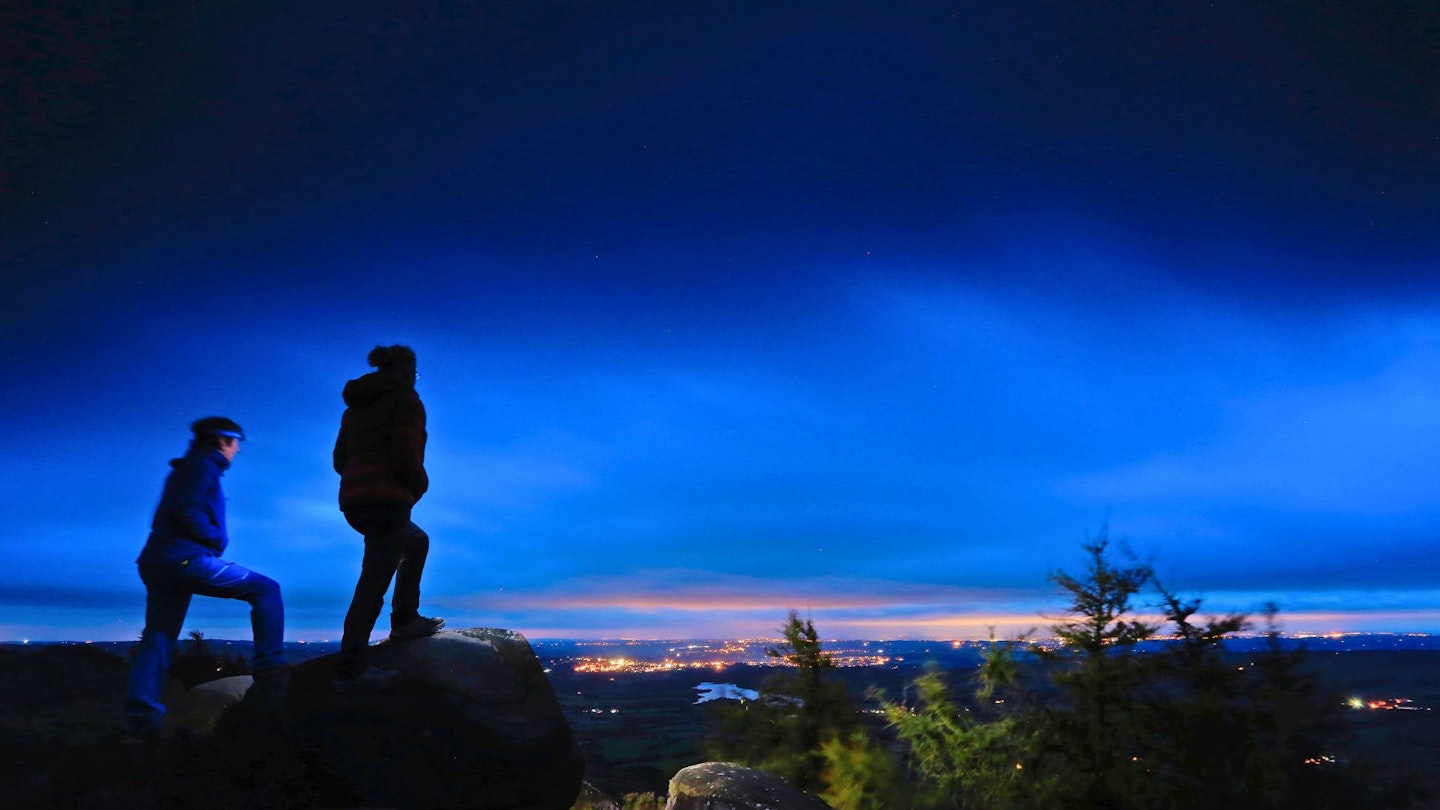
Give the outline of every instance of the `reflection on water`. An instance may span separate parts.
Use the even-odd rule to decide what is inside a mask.
[[[719,699],[756,700],[760,697],[756,690],[744,689],[730,683],[721,683],[703,682],[694,688],[700,693],[699,698],[694,702],[697,704]]]

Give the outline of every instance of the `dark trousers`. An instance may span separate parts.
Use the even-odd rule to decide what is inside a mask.
[[[347,522],[364,536],[365,548],[361,573],[344,622],[339,670],[340,677],[353,677],[365,668],[363,654],[384,604],[384,597],[394,577],[395,587],[392,597],[392,625],[402,623],[418,614],[421,578],[429,546],[428,534],[410,520],[411,507],[398,504],[361,504],[344,510]]]
[[[253,670],[257,675],[283,665],[284,610],[280,587],[274,580],[235,564],[207,556],[200,556],[178,563],[154,564],[142,563],[137,567],[147,590],[146,619],[140,642],[134,650],[125,706],[127,717],[136,727],[158,727],[167,710],[160,699],[166,676],[175,654],[181,629],[193,596],[198,595],[242,600],[249,603],[254,645]]]

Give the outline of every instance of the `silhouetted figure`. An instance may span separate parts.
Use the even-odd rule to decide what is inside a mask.
[[[159,701],[166,675],[175,656],[182,626],[193,595],[243,600],[250,604],[254,646],[253,669],[257,687],[270,690],[288,670],[283,653],[284,611],[280,587],[274,580],[220,558],[228,546],[224,497],[220,479],[239,451],[244,432],[236,422],[224,417],[206,417],[191,424],[193,438],[184,457],[174,459],[152,522],[151,532],[136,563],[147,591],[145,629],[134,651],[125,704],[128,734],[149,736],[159,731],[167,708]]]
[[[429,488],[423,461],[427,436],[424,406],[414,388],[417,375],[415,354],[409,347],[396,345],[372,349],[367,362],[377,370],[348,382],[342,391],[346,406],[333,454],[334,469],[340,474],[339,503],[348,523],[366,539],[362,569],[344,624],[340,663],[333,686],[337,689],[384,690],[398,682],[400,673],[370,667],[363,658],[370,636],[384,604],[384,596],[394,577],[390,639],[394,642],[433,635],[444,625],[443,620],[419,615],[420,583],[429,546],[429,536],[411,520],[411,510]]]

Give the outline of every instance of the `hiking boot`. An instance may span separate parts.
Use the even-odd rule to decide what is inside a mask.
[[[331,683],[332,692],[367,692],[375,693],[391,691],[402,679],[402,673],[398,671],[381,669],[370,667],[352,677],[336,677]]]
[[[445,625],[444,618],[431,618],[417,615],[397,623],[392,615],[392,629],[389,637],[390,641],[397,642],[433,636]]]

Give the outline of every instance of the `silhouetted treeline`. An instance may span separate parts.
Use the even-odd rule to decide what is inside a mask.
[[[201,683],[237,675],[246,675],[251,673],[250,661],[234,651],[227,650],[219,652],[212,648],[200,630],[191,630],[187,641],[182,644],[170,667],[170,674],[179,679],[186,691]]]

